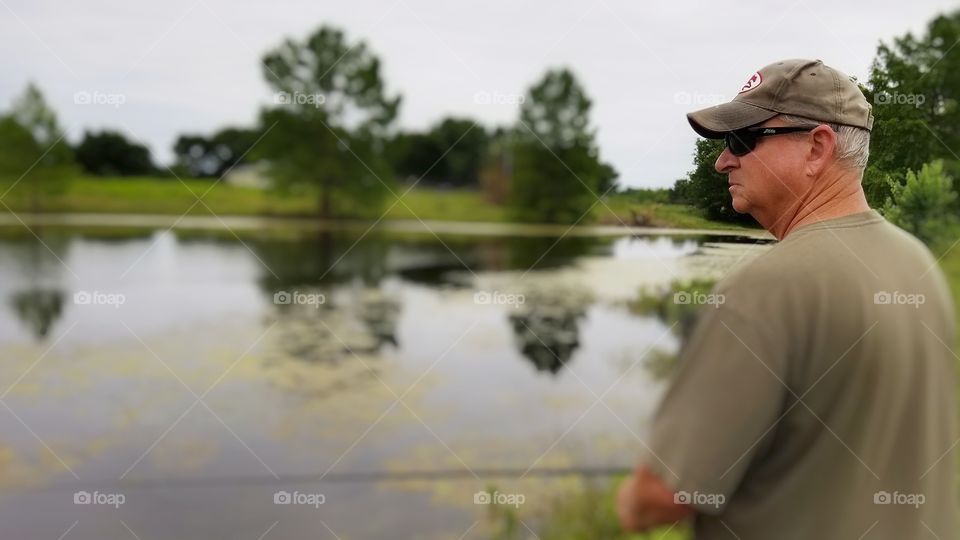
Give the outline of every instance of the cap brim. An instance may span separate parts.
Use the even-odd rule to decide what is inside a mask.
[[[779,114],[778,112],[765,109],[740,101],[731,101],[726,103],[695,111],[687,114],[688,121],[693,129],[701,136],[710,139],[722,139],[728,132],[752,126],[770,119]]]

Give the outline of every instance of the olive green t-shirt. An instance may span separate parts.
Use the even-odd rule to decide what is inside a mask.
[[[935,259],[921,242],[888,222],[874,210],[801,226],[765,253],[727,276],[714,288],[715,305],[704,305],[687,343],[682,348],[674,376],[653,421],[645,462],[677,495],[697,510],[694,526],[697,539],[908,539],[957,537],[958,479],[955,472],[957,438],[954,361],[954,312],[947,285]]]

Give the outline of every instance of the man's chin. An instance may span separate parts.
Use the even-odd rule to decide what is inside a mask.
[[[744,214],[749,213],[749,205],[747,201],[742,198],[737,196],[733,196],[731,205],[736,212],[740,214]]]

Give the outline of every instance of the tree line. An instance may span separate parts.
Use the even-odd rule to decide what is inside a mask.
[[[397,196],[412,185],[480,190],[490,202],[508,204],[516,220],[572,223],[587,216],[598,197],[615,190],[618,173],[600,158],[589,116],[592,103],[582,85],[568,68],[550,69],[527,90],[515,124],[490,129],[466,117],[445,117],[424,131],[402,131],[395,124],[402,98],[387,91],[380,59],[363,41],[350,41],[341,29],[325,25],[303,39],[288,38],[261,57],[262,76],[274,94],[273,104],[263,107],[254,126],[229,126],[210,134],[182,134],[173,145],[175,161],[169,168],[157,166],[146,147],[116,131],[85,132],[78,144],[71,146],[39,89],[31,84],[0,119],[0,177],[28,184],[37,196],[60,189],[78,175],[116,176],[153,175],[220,179],[235,167],[256,164],[274,190],[314,196],[319,218],[378,216],[386,204],[401,203]]]
[[[585,221],[597,199],[617,190],[617,171],[600,158],[590,117],[592,103],[583,85],[568,68],[550,69],[526,90],[515,123],[489,128],[467,117],[446,117],[423,131],[402,131],[395,125],[402,98],[387,91],[378,56],[362,41],[350,41],[341,29],[325,25],[303,39],[288,38],[261,57],[262,76],[274,94],[273,104],[263,107],[254,126],[229,126],[210,134],[183,134],[174,142],[175,163],[169,168],[156,166],[147,148],[115,131],[86,132],[76,147],[68,144],[51,108],[32,84],[0,119],[0,177],[30,185],[37,200],[44,192],[60,189],[80,173],[105,176],[158,175],[221,178],[233,168],[257,163],[275,190],[313,196],[320,218],[379,216],[386,204],[403,204],[398,195],[411,186],[479,189],[489,201],[509,205],[516,220],[573,223]],[[860,87],[874,108],[875,124],[863,184],[871,206],[882,209],[889,218],[931,243],[951,234],[960,205],[951,181],[960,171],[960,117],[960,55],[949,54],[960,38],[960,13],[935,17],[919,37],[909,33],[879,46],[868,79]],[[629,190],[631,200],[691,204],[713,220],[752,223],[752,218],[733,211],[724,178],[712,167],[723,147],[722,141],[700,139],[695,143],[693,169],[666,192]]]

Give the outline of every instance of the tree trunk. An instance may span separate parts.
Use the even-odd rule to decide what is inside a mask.
[[[331,180],[328,178],[323,180],[320,187],[320,220],[329,220],[332,216],[332,205],[331,196],[332,184]]]

